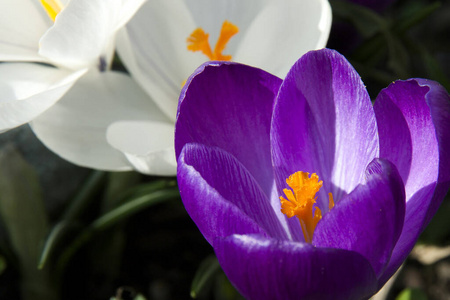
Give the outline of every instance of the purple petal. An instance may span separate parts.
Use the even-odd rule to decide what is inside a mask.
[[[281,86],[274,109],[271,132],[273,161],[279,194],[286,187],[285,180],[288,176],[298,171],[316,173],[323,182],[323,187],[318,195],[319,206],[324,211],[328,204],[328,193],[331,192],[336,202],[344,195],[352,191],[363,179],[365,168],[378,154],[378,143],[375,117],[370,99],[364,86],[358,74],[344,57],[335,51],[325,49],[306,53],[292,68]]]
[[[368,94],[359,76],[346,59],[337,52],[327,49],[312,51],[303,56],[292,68],[281,86],[274,109],[271,134],[273,150],[273,158],[276,169],[277,183],[281,183],[281,189],[285,186],[284,181],[288,176],[297,171],[316,172],[324,182],[324,187],[327,192],[332,192],[336,199],[339,199],[343,191],[348,193],[353,190],[355,186],[361,182],[366,166],[378,153],[378,145],[375,116]]]
[[[412,249],[418,237],[438,208],[450,185],[450,101],[449,96],[445,89],[435,82],[422,79],[412,79],[407,81],[396,81],[380,93],[376,100],[374,107],[377,118],[380,140],[380,156],[388,159],[396,165],[405,184],[407,204],[403,231],[393,252],[390,263],[380,281],[382,286],[398,268]]]
[[[276,238],[287,239],[286,233],[279,222],[271,206],[269,200],[251,175],[241,163],[228,153],[220,149],[197,144],[186,144],[178,158],[178,180],[181,196],[187,211],[207,240],[211,242],[215,237],[222,237],[237,233],[262,233]]]
[[[434,81],[423,79],[416,79],[419,85],[427,87],[430,89],[426,96],[426,101],[429,107],[436,132],[436,136],[439,147],[439,172],[437,185],[427,213],[426,223],[423,227],[424,229],[436,212],[440,205],[445,195],[448,191],[450,187],[450,97],[445,88],[438,83]]]
[[[430,88],[420,86],[417,81],[411,80],[409,81],[399,81],[395,82],[385,89],[381,91],[376,100],[374,107],[377,119],[380,142],[380,156],[387,159],[396,165],[405,183],[406,194],[408,200],[418,191],[424,187],[437,181],[439,162],[439,152],[435,129],[429,107],[425,101],[425,97]]]
[[[313,237],[313,245],[321,247],[339,248],[358,252],[369,261],[378,278],[389,261],[392,251],[402,231],[405,211],[405,195],[403,183],[394,165],[387,161],[378,159],[370,163],[366,172],[367,181],[342,199],[333,209],[328,212],[318,224]]]
[[[211,62],[201,66],[190,78],[181,92],[175,132],[175,146],[177,158],[179,156],[182,148],[187,143],[196,143],[218,147],[228,152],[244,165],[260,185],[263,191],[269,196],[273,183],[273,176],[271,164],[269,133],[273,102],[282,80],[264,71],[247,66],[226,62]]]
[[[368,299],[376,290],[376,278],[370,265],[362,256],[354,252],[338,249],[328,249],[315,247],[309,244],[277,240],[254,235],[235,235],[222,239],[217,239],[214,243],[214,248],[220,264],[229,279],[246,299],[325,299]]]

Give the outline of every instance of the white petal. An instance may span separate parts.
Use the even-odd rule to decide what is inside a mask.
[[[135,14],[147,0],[121,0],[121,7],[119,11],[117,12],[120,14],[118,20],[117,19],[115,30],[117,30],[124,26]]]
[[[108,128],[107,135],[108,142],[117,149],[123,152],[135,169],[142,173],[164,176],[172,176],[176,175],[176,162],[174,150],[174,124],[160,122],[138,121],[121,121],[113,124]]]
[[[249,1],[233,0],[212,1],[208,0],[194,1],[172,0],[170,1],[148,1],[127,25],[125,30],[118,35],[117,42],[119,54],[130,72],[159,106],[171,119],[175,120],[178,97],[183,83],[200,64],[209,59],[201,53],[194,53],[188,50],[186,40],[195,29],[200,27],[210,34],[210,42],[213,48],[219,35],[222,24],[226,19],[238,25],[241,31],[245,31],[266,1],[256,0]],[[239,41],[233,37],[227,46],[226,54],[232,53]]]
[[[75,1],[70,1],[66,7],[56,17],[54,26],[42,37],[41,42],[40,54],[58,65],[73,69],[77,69],[85,67],[96,67],[103,69],[108,65],[113,54],[114,37],[119,27],[125,24],[143,2],[143,0],[110,0],[106,1],[102,0],[79,0]]]
[[[43,61],[43,58],[38,55],[39,40],[44,33],[48,30],[53,23],[46,14],[39,1],[21,0],[15,0],[11,1],[1,1],[0,6],[0,61]]]
[[[230,40],[224,52],[233,56],[233,60],[265,69],[280,76],[284,76],[293,63],[305,52],[325,46],[331,24],[331,11],[327,0],[219,0],[215,1],[205,0],[170,0],[166,1],[148,1],[118,36],[118,52],[130,72],[164,112],[174,121],[178,98],[182,83],[198,66],[209,58],[198,52],[194,53],[187,50],[186,40],[195,28],[200,27],[209,34],[210,46],[214,49],[223,21],[228,20],[239,27],[239,33]]]
[[[50,149],[64,158],[78,165],[105,170],[130,170],[131,166],[123,154],[109,145],[106,139],[106,130],[111,123],[121,120],[143,120],[152,118],[157,121],[168,122],[161,112],[157,110],[156,106],[131,78],[123,73],[111,72],[100,73],[92,71],[81,78],[73,88],[55,105],[32,123],[32,127],[39,139]]]
[[[70,89],[77,79],[85,73],[85,69],[77,72],[71,72],[55,68],[37,64],[27,63],[1,63],[0,68],[0,131],[7,130],[31,121],[53,105]]]
[[[258,67],[280,77],[284,78],[288,71],[295,61],[308,51],[325,47],[331,26],[331,9],[327,0],[304,0],[300,1],[292,0],[272,0],[258,16],[242,38],[235,57],[236,61]]]
[[[205,59],[201,56],[192,58],[186,49],[186,39],[195,28],[195,24],[189,13],[184,1],[178,0],[169,1],[147,1],[117,37],[117,47],[121,58],[127,68],[140,84],[145,91],[151,96],[166,115],[174,121],[176,113],[178,98],[183,83],[187,78]]]

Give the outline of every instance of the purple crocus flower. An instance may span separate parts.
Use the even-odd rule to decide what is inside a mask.
[[[248,299],[366,299],[378,291],[399,267],[414,245],[418,237],[437,209],[450,185],[450,98],[445,89],[435,82],[423,79],[397,80],[379,94],[373,106],[360,77],[344,57],[332,50],[324,49],[307,53],[294,64],[284,81],[260,69],[229,62],[210,62],[203,65],[189,78],[180,96],[175,135],[175,145],[178,162],[178,181],[182,199],[187,211],[214,250],[223,269],[236,288]]]

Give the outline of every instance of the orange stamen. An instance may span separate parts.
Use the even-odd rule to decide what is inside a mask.
[[[188,44],[187,49],[194,52],[199,51],[200,51],[212,60],[213,60],[213,54],[210,47],[208,39],[209,39],[209,34],[205,33],[203,29],[199,28],[198,28],[187,38],[187,42]]]
[[[316,200],[316,194],[322,186],[323,182],[319,181],[319,177],[314,172],[309,178],[309,173],[300,171],[293,174],[286,179],[287,184],[292,189],[285,189],[283,190],[287,198],[280,197],[281,205],[281,212],[285,214],[290,218],[295,216],[299,219],[304,237],[306,242],[311,243],[316,226],[322,217],[322,213],[319,207],[315,206]],[[331,209],[334,205],[332,194],[329,192],[329,209]]]
[[[201,51],[205,55],[211,60],[231,61],[232,57],[231,55],[223,55],[222,53],[225,49],[227,44],[232,37],[239,32],[239,28],[235,25],[228,21],[224,21],[222,26],[221,31],[213,52],[212,51],[208,40],[209,38],[209,34],[204,32],[203,28],[198,28],[192,32],[190,36],[187,39],[187,49],[194,52]]]
[[[328,193],[329,197],[329,210],[331,210],[334,206],[334,200],[332,194],[333,193]]]

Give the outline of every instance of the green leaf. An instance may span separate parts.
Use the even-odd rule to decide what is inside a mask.
[[[113,207],[116,207],[130,201],[130,199],[134,199],[143,196],[147,195],[159,190],[175,187],[177,186],[176,180],[172,179],[163,179],[137,185],[130,188],[122,191],[121,193],[117,193],[116,198],[114,201],[117,204]]]
[[[86,211],[92,201],[96,200],[99,192],[102,191],[105,185],[107,177],[108,172],[98,171],[93,171],[89,177],[86,181],[81,189],[75,197],[71,200],[68,208],[65,212],[61,219],[61,220],[69,223],[75,220]]]
[[[52,289],[49,286],[48,275],[46,271],[39,271],[36,267],[39,255],[41,244],[47,232],[48,224],[42,197],[42,192],[39,183],[38,177],[34,169],[26,163],[13,146],[7,144],[0,153],[0,212],[3,222],[7,229],[13,249],[19,261],[22,278],[22,283],[23,299],[51,299],[54,297]]]
[[[136,172],[132,171],[130,172],[112,172],[108,174],[108,180],[102,203],[101,211],[106,212],[116,207],[121,204],[121,195],[133,188],[138,184],[142,177],[142,175]]]
[[[81,189],[71,201],[69,206],[64,213],[59,222],[54,225],[47,237],[39,257],[38,266],[39,269],[43,269],[57,247],[60,246],[67,234],[72,232],[71,229],[77,218],[85,212],[90,205],[92,201],[96,200],[99,193],[103,188],[105,184],[107,176],[107,172],[97,171],[93,171],[86,181]]]
[[[388,48],[388,67],[395,73],[397,78],[409,78],[408,66],[409,60],[409,56],[408,52],[404,46],[397,37],[393,36],[391,32],[388,31],[384,32],[385,40],[387,44]]]
[[[350,60],[351,63],[362,77],[365,78],[370,78],[380,82],[382,87],[385,87],[391,83],[397,78],[394,74],[387,72],[383,70],[380,70],[374,67],[369,67],[364,64],[362,64],[352,60]]]
[[[64,221],[60,221],[52,228],[44,243],[40,256],[38,264],[38,269],[43,269],[51,256],[54,252],[57,246],[61,244],[61,241],[68,231],[70,233],[70,224]]]
[[[245,299],[234,287],[228,279],[224,272],[223,273],[222,269],[216,277],[216,281],[214,287],[214,299],[217,300],[245,300]]]
[[[128,199],[129,201],[104,214],[94,221],[77,236],[73,240],[66,248],[66,250],[62,254],[58,261],[58,274],[62,272],[65,266],[69,260],[78,249],[95,236],[97,233],[107,229],[131,216],[136,213],[141,211],[146,208],[179,197],[179,191],[177,187],[173,187],[160,190],[158,190],[148,194],[136,197],[137,198]]]
[[[213,254],[204,259],[201,263],[195,275],[191,285],[191,291],[190,293],[191,297],[195,299],[204,294],[209,290],[214,280],[214,278],[218,271],[222,270],[221,269],[217,259]]]
[[[0,255],[0,275],[5,271],[7,267],[7,263],[5,258],[4,257]]]
[[[332,7],[333,13],[337,16],[347,20],[351,22],[356,28],[363,37],[367,38],[372,36],[382,28],[386,28],[390,25],[385,19],[378,14],[372,10],[368,8],[361,5],[355,4],[349,1],[332,0],[330,3]]]
[[[41,241],[47,230],[47,221],[42,198],[42,192],[39,183],[38,177],[32,167],[27,164],[12,146],[6,146],[0,153],[0,213],[9,233],[12,244],[24,267],[36,268],[32,261],[36,259],[37,255],[37,250]]]
[[[396,298],[396,300],[427,300],[427,296],[426,295],[421,289],[416,288],[414,289],[406,289],[401,292]]]
[[[421,242],[434,245],[444,245],[448,243],[448,238],[450,235],[450,218],[448,217],[450,214],[450,190],[444,199],[444,200],[438,210],[429,224],[421,235],[419,239]]]
[[[372,36],[366,36],[367,39],[353,52],[352,58],[357,61],[373,65],[382,60],[389,53],[389,67],[397,73],[401,77],[407,77],[406,68],[407,64],[405,55],[407,52],[404,45],[400,43],[401,38],[404,37],[405,33],[428,17],[440,7],[440,3],[436,2],[429,5],[416,7],[407,15],[389,23],[373,16],[367,15],[372,22],[378,23],[379,26]]]
[[[397,33],[402,34],[406,32],[411,28],[419,24],[437,10],[441,6],[441,2],[434,2],[434,3],[424,6],[417,7],[416,9],[405,17],[398,21],[393,27]]]
[[[87,232],[93,232],[105,229],[122,220],[127,218],[132,215],[144,209],[149,207],[171,199],[178,198],[179,194],[178,188],[166,188],[168,189],[154,191],[154,192],[131,199],[127,202],[108,212],[103,215],[97,219],[88,227]]]

